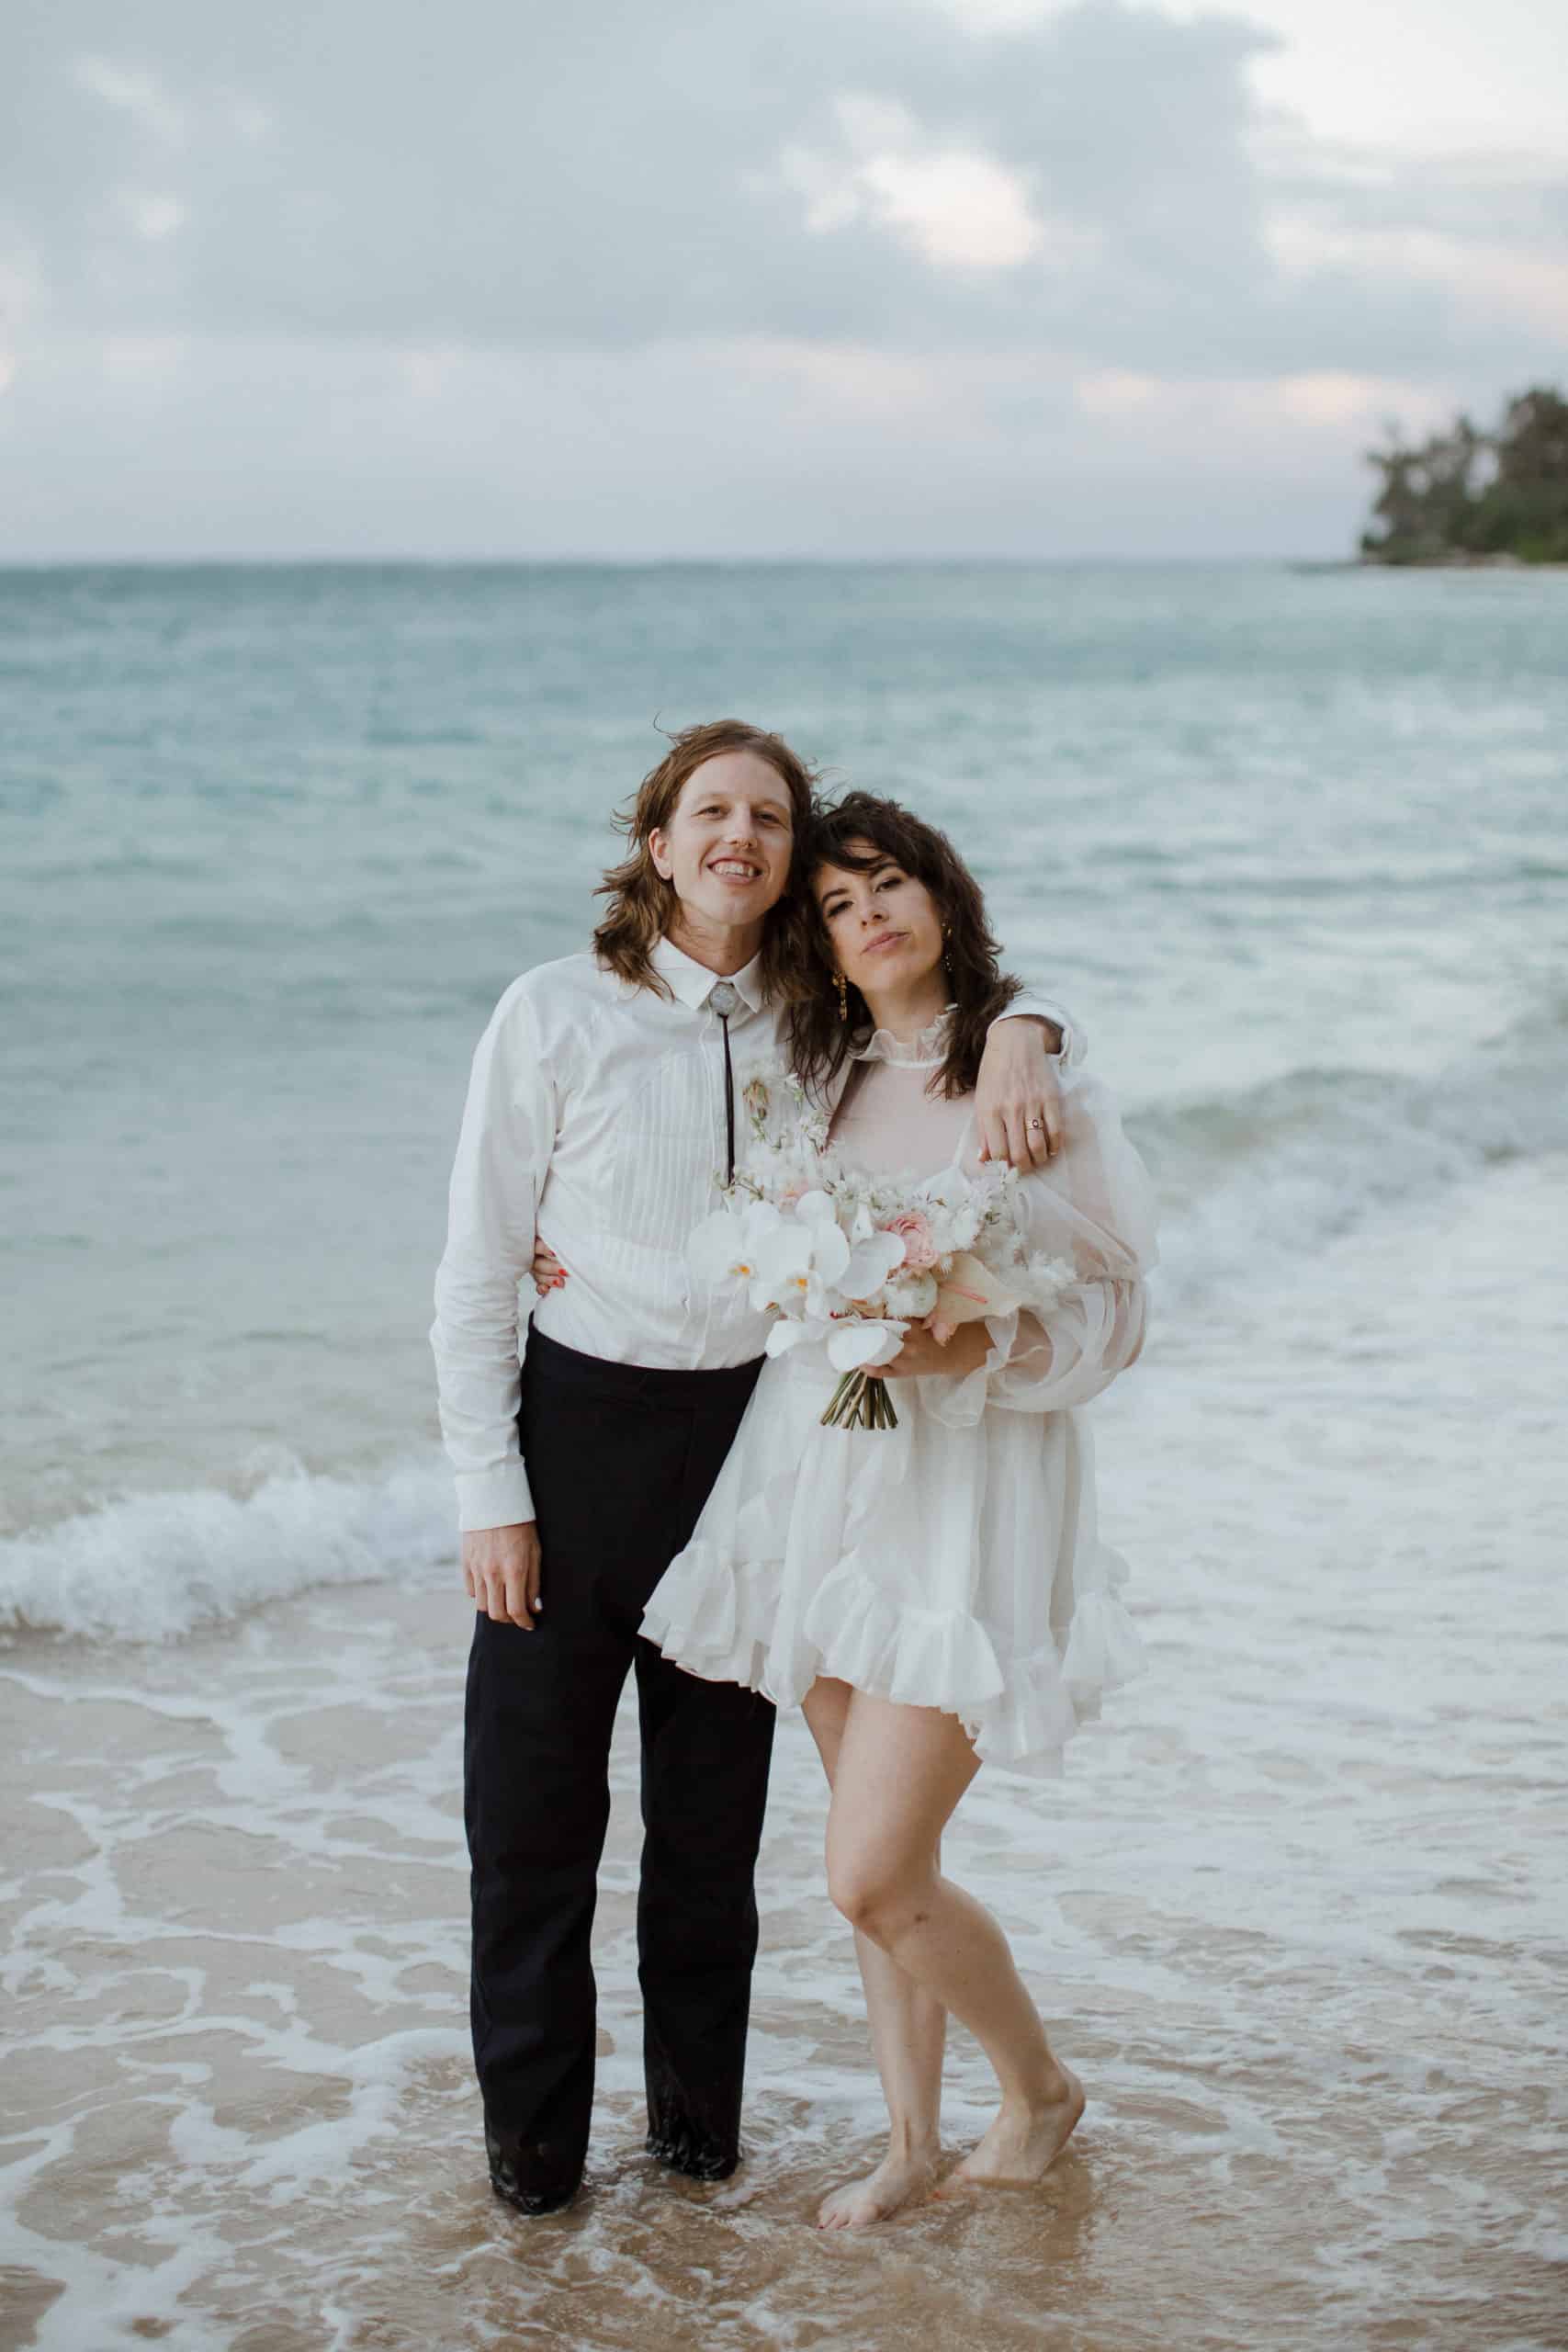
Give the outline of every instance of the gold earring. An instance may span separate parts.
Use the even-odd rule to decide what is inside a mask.
[[[839,1019],[840,1023],[847,1022],[847,982],[843,974],[840,972],[834,974],[834,984],[837,989],[839,1007]]]

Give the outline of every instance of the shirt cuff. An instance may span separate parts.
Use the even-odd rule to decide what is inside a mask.
[[[1043,996],[1027,991],[1015,999],[999,1018],[1033,1018],[1053,1022],[1061,1031],[1062,1044],[1055,1057],[1063,1068],[1072,1068],[1082,1062],[1087,1047],[1087,1038],[1081,1027],[1063,1006]]]
[[[529,1485],[520,1458],[483,1470],[457,1473],[459,1532],[466,1532],[532,1521],[535,1514]]]

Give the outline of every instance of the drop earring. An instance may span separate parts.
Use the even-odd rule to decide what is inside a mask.
[[[837,990],[839,1010],[838,1016],[840,1023],[847,1023],[847,984],[845,977],[841,972],[834,973],[834,985]]]

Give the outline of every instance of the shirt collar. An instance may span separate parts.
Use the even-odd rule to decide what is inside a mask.
[[[678,1001],[693,1010],[702,1009],[721,977],[727,977],[750,1012],[761,1011],[764,1000],[760,955],[739,971],[728,977],[716,974],[677,947],[668,937],[661,937],[651,949],[649,960],[655,971],[668,983]]]

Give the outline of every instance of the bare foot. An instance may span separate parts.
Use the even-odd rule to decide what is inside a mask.
[[[1079,2079],[1066,2067],[1057,2066],[1060,2087],[1056,2096],[1036,2109],[1010,2108],[1005,2104],[977,2146],[953,2170],[933,2192],[939,2197],[963,2195],[970,2186],[1026,2186],[1039,2180],[1067,2143],[1085,2109],[1085,2095]]]
[[[929,2194],[935,2174],[938,2152],[934,2144],[912,2154],[890,2152],[869,2176],[833,2190],[818,2210],[818,2226],[828,2229],[861,2228],[890,2216],[908,2202]]]

